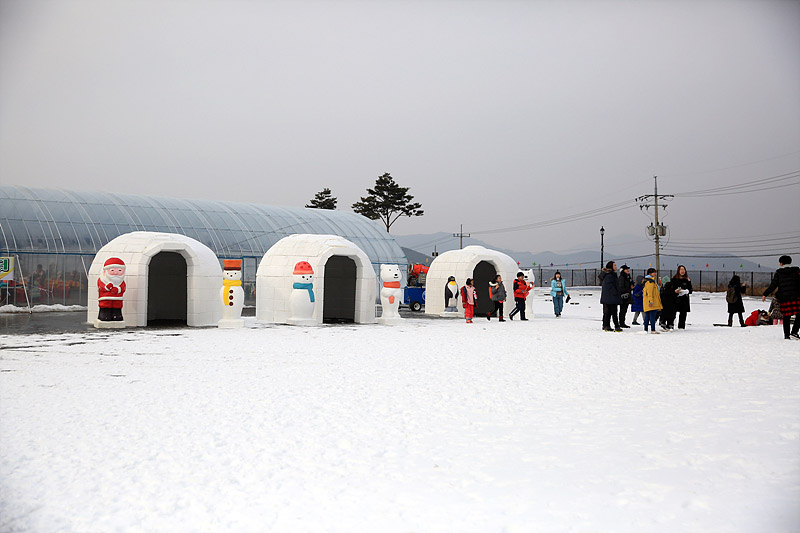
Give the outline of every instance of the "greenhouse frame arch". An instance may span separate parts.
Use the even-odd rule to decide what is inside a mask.
[[[393,237],[372,221],[358,214],[343,211],[271,206],[252,203],[185,199],[103,192],[32,188],[12,185],[0,185],[0,257],[10,258],[14,271],[11,280],[0,285],[0,305],[32,306],[39,304],[87,305],[87,273],[96,252],[115,237],[134,231],[145,231],[180,234],[194,239],[209,247],[220,259],[243,259],[243,284],[247,305],[255,305],[255,282],[258,263],[269,248],[285,236],[300,233],[338,235],[354,243],[366,253],[377,273],[381,264],[407,264],[406,256]]]

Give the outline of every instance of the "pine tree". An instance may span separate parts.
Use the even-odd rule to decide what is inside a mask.
[[[377,178],[374,189],[367,189],[368,195],[352,205],[353,211],[373,220],[379,220],[385,225],[387,233],[400,216],[422,216],[424,212],[420,203],[412,202],[414,197],[408,193],[409,187],[400,187],[389,174],[386,173]]]
[[[318,192],[312,200],[304,207],[309,208],[335,210],[337,206],[337,198],[332,196],[331,190],[325,187],[322,191]]]

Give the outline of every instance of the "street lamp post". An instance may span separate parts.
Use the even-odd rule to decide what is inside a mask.
[[[605,230],[603,226],[602,225],[600,229],[601,241],[601,254],[600,269],[604,268],[604,238]]]

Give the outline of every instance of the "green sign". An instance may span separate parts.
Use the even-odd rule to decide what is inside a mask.
[[[6,283],[14,280],[14,263],[12,257],[0,257],[0,282]]]

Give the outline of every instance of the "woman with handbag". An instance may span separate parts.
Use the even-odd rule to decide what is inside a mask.
[[[554,274],[554,278],[551,282],[551,295],[553,303],[555,316],[560,318],[563,308],[564,302],[564,298],[569,296],[565,282],[561,277],[561,273],[558,271]]]
[[[727,326],[732,328],[733,315],[737,313],[741,327],[745,327],[745,322],[743,317],[744,309],[742,294],[748,285],[741,283],[739,276],[734,274],[731,279],[728,285],[728,290],[726,297],[729,317],[728,318]]]

